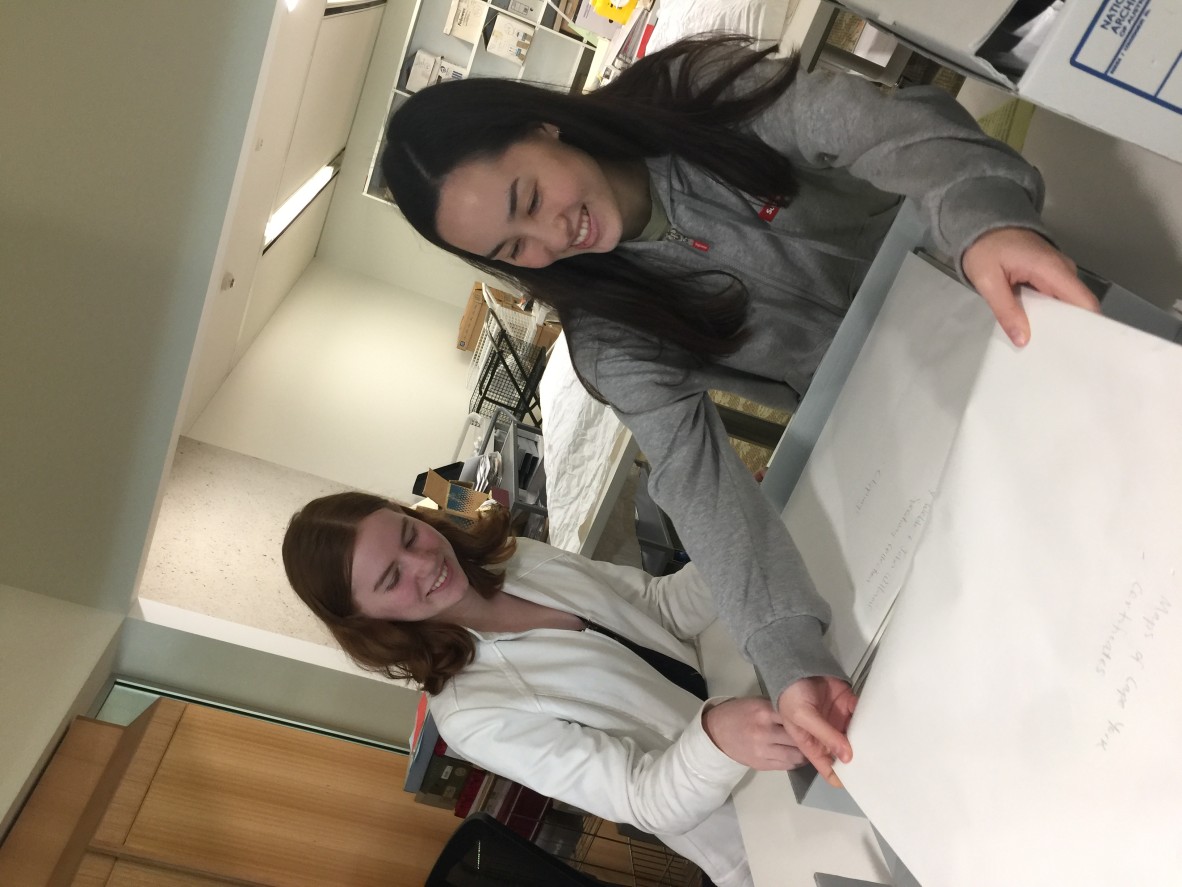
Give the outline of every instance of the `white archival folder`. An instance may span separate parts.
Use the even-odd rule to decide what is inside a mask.
[[[833,619],[826,641],[847,673],[854,676],[893,604],[927,520],[935,489],[987,343],[990,318],[978,299],[913,255],[902,265],[895,282],[783,512],[783,518],[816,585],[833,609]],[[896,293],[914,293],[933,283],[941,286],[938,310],[909,310]]]
[[[893,349],[887,374],[852,374],[844,394],[865,405],[891,398],[900,421],[839,431],[822,447],[852,436],[864,450],[941,466],[930,492],[929,509],[849,733],[856,757],[838,771],[850,793],[924,887],[1114,887],[1176,887],[1182,883],[1182,423],[1182,347],[1037,295],[1023,296],[1032,324],[1032,342],[1022,351],[1010,346],[982,303],[955,282],[911,258],[883,308],[884,329],[916,329],[912,350],[883,336],[869,338],[859,361],[875,365],[888,343]],[[948,400],[915,411],[905,381],[927,372],[962,379],[967,361],[975,364],[969,386],[947,385]],[[864,475],[816,479],[819,501],[846,509],[867,494]],[[931,363],[930,316],[951,311],[965,322],[943,329],[945,363]],[[923,472],[886,467],[871,494],[892,489],[895,510],[915,493],[883,485],[881,477],[917,478]],[[872,555],[876,544],[828,554],[827,561]],[[937,420],[934,429],[904,426],[912,411]],[[885,510],[878,534],[892,526]]]

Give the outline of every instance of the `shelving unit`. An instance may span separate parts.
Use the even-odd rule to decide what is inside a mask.
[[[584,88],[596,46],[559,31],[557,12],[543,0],[419,0],[402,56],[397,79],[392,87],[386,116],[377,138],[367,178],[365,194],[392,205],[394,201],[385,185],[378,162],[385,145],[385,120],[411,93],[407,91],[407,81],[417,53],[421,52],[438,57],[467,72],[466,77],[497,77],[527,81],[559,90],[580,91]],[[484,37],[497,15],[509,17],[533,28],[533,37],[522,63],[488,52]],[[454,2],[467,2],[485,17],[482,35],[473,43],[444,32],[454,12]]]
[[[518,526],[518,534],[534,538],[543,538],[547,514],[545,496],[544,442],[540,430],[522,424],[507,410],[499,408],[478,448],[481,453],[499,453],[501,457],[501,474],[497,485],[505,489],[508,495],[508,506],[513,520]]]

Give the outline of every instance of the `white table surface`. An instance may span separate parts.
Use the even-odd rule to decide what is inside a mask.
[[[818,871],[887,884],[890,876],[867,819],[808,807],[797,804],[786,771],[750,772],[733,795],[756,887],[814,887],[814,873]],[[704,674],[712,694],[742,696],[761,695],[753,668],[743,660],[725,628],[716,622],[699,639]]]
[[[814,887],[814,873],[821,872],[888,885],[892,879],[869,822],[865,818],[799,805],[785,771],[752,772],[733,794],[756,887]],[[905,203],[899,213],[800,406],[788,426],[762,484],[764,492],[778,509],[785,505],[905,256],[923,241],[924,230],[913,207]],[[713,695],[762,695],[753,668],[743,660],[725,628],[717,622],[702,635],[699,642],[704,675]]]

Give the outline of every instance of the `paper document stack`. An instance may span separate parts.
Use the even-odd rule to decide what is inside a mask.
[[[1032,327],[1031,343],[1021,351],[1010,344],[979,297],[913,257],[903,266],[785,516],[823,593],[835,603],[833,642],[843,664],[863,661],[893,594],[897,596],[849,733],[856,757],[838,773],[860,807],[925,887],[1043,887],[1047,885],[1173,887],[1182,882],[1182,453],[1182,347],[1032,293],[1023,297]]]

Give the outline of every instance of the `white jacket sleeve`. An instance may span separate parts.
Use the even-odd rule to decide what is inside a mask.
[[[558,569],[572,571],[591,581],[608,587],[618,596],[646,614],[678,639],[693,640],[718,617],[712,592],[692,563],[670,576],[655,577],[638,568],[592,560],[578,554],[546,546],[553,556],[544,560],[530,571]],[[519,548],[541,545],[531,540],[518,540]]]
[[[681,834],[702,822],[725,802],[748,768],[726,757],[713,743],[702,728],[700,709],[677,740],[663,752],[645,752],[632,740],[535,711],[505,707],[456,710],[445,703],[435,715],[442,738],[465,760],[606,820],[627,823],[654,834]]]

